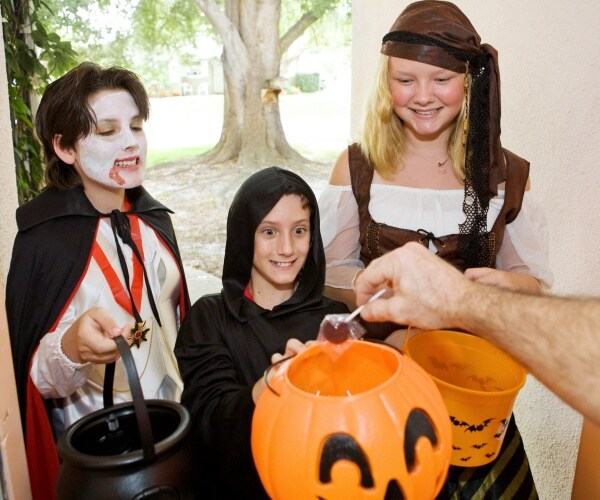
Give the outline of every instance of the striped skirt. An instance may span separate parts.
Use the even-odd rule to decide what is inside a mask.
[[[499,499],[536,500],[538,496],[521,437],[513,417],[510,420],[500,452],[496,460],[484,466],[468,468],[451,466],[448,473],[448,480],[436,500],[484,500]]]

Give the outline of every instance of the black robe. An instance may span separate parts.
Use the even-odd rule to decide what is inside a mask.
[[[228,215],[227,238],[223,272],[223,288],[222,293],[204,296],[195,303],[182,324],[175,351],[184,383],[182,402],[191,412],[199,463],[199,498],[233,498],[256,499],[268,498],[261,484],[253,462],[250,442],[252,418],[255,406],[252,397],[252,387],[271,363],[270,358],[276,352],[283,353],[288,339],[297,338],[303,342],[315,339],[324,315],[348,312],[345,305],[321,296],[325,274],[325,258],[320,234],[317,202],[308,185],[293,173],[274,167],[255,173],[242,186],[234,199]],[[311,227],[312,243],[305,265],[300,274],[297,288],[292,297],[272,310],[265,310],[243,295],[252,270],[255,228],[291,186],[300,190],[312,206]]]
[[[54,327],[76,290],[88,264],[97,226],[102,215],[91,204],[81,187],[65,191],[50,188],[28,203],[18,208],[16,213],[18,232],[14,243],[12,257],[6,285],[6,307],[21,416],[26,438],[30,476],[41,484],[45,483],[44,475],[51,484],[53,472],[35,471],[38,467],[52,469],[58,463],[48,416],[43,409],[43,402],[29,376],[31,359],[42,337]],[[179,251],[168,209],[151,197],[142,186],[125,192],[131,206],[129,212],[134,213],[155,230],[176,259],[182,279],[180,310],[183,315],[190,305]]]

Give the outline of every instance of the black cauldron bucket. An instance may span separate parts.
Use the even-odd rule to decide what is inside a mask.
[[[112,393],[114,374],[114,364],[107,365],[104,386],[104,409],[91,413],[70,426],[59,439],[57,444],[58,452],[62,460],[57,483],[57,496],[59,500],[82,499],[90,500],[111,499],[150,499],[154,500],[193,499],[194,479],[194,465],[191,441],[188,437],[190,428],[189,412],[181,404],[164,400],[144,400],[132,355],[126,342],[121,336],[115,339],[126,369],[133,401],[112,406]]]

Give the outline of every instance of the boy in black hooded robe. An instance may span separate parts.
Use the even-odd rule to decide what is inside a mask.
[[[274,166],[253,174],[240,187],[229,210],[227,225],[227,238],[223,270],[223,288],[220,294],[207,295],[199,299],[190,310],[181,326],[175,350],[184,384],[182,403],[190,410],[199,459],[199,498],[240,498],[251,499],[268,498],[255,469],[250,446],[251,424],[254,409],[253,388],[271,362],[272,354],[286,352],[286,343],[291,339],[307,342],[316,338],[320,324],[326,314],[347,313],[347,306],[322,296],[325,273],[325,256],[320,234],[317,201],[310,187],[295,173]],[[310,211],[310,246],[304,266],[298,276],[295,290],[290,298],[270,309],[263,308],[251,299],[251,274],[253,267],[255,236],[258,226],[285,195],[300,195],[308,204]]]

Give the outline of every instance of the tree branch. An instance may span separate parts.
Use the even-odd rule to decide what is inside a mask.
[[[218,32],[223,43],[224,50],[233,52],[237,54],[236,61],[239,65],[238,68],[245,74],[249,63],[249,55],[243,42],[236,26],[231,20],[218,6],[214,0],[195,0],[200,9]]]
[[[282,54],[286,52],[295,40],[296,40],[313,24],[319,19],[311,10],[302,16],[281,38],[281,52]]]

